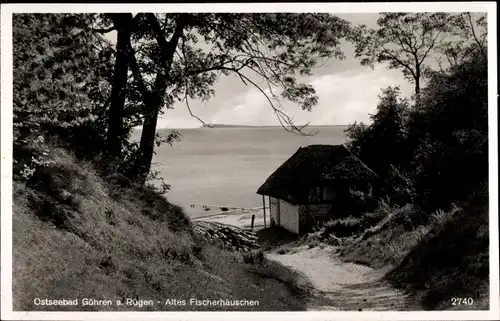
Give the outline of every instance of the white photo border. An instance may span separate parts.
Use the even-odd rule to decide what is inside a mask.
[[[110,319],[129,320],[154,320],[171,318],[177,320],[254,320],[260,318],[267,318],[275,320],[323,320],[327,319],[372,320],[500,320],[499,258],[498,217],[498,176],[497,79],[497,31],[496,2],[381,2],[377,3],[265,3],[145,4],[32,4],[1,4],[1,155],[1,320],[106,320]],[[486,12],[488,23],[488,91],[489,107],[488,111],[489,131],[489,168],[490,254],[490,311],[427,311],[405,312],[252,312],[30,312],[12,312],[12,138],[13,73],[12,68],[12,13],[65,13],[126,12],[161,12],[167,10],[171,12],[319,12],[342,13],[415,12]]]

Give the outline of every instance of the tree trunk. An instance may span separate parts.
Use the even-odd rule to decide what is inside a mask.
[[[417,107],[420,105],[420,80],[421,76],[420,72],[420,68],[418,65],[416,69],[415,80],[415,100]]]
[[[161,101],[157,101],[155,105],[148,106],[148,109],[151,110],[151,113],[145,116],[141,135],[140,146],[140,153],[139,162],[137,165],[137,179],[140,184],[144,184],[150,170],[154,153],[154,148],[156,132],[156,129],[159,112],[161,108]]]
[[[145,103],[146,112],[142,132],[139,150],[140,154],[139,161],[136,166],[137,175],[136,178],[140,184],[144,184],[151,167],[152,160],[154,153],[157,120],[161,109],[164,103],[164,97],[168,86],[169,76],[174,54],[185,26],[185,15],[181,15],[177,21],[176,27],[170,41],[167,42],[158,21],[153,14],[148,14],[148,19],[152,27],[161,50],[163,66],[157,73],[152,93],[145,95],[149,97]]]
[[[116,57],[111,96],[111,104],[108,117],[107,148],[111,157],[116,158],[120,153],[124,137],[123,120],[123,114],[125,106],[126,90],[129,63],[128,54],[128,45],[131,36],[132,14],[128,13],[111,14],[111,17],[117,32]]]

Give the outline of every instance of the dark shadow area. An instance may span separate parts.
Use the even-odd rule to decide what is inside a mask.
[[[448,221],[430,231],[414,249],[410,251],[401,264],[387,274],[385,278],[395,286],[422,297],[422,303],[425,309],[438,309],[440,304],[448,305],[448,298],[457,297],[470,297],[476,300],[480,298],[483,288],[488,285],[489,275],[489,259],[488,250],[489,244],[487,199],[482,199],[459,212]]]
[[[288,231],[280,226],[275,226],[263,229],[256,232],[258,238],[258,242],[261,246],[263,250],[267,251],[278,247],[284,245],[291,243],[297,240],[298,236],[295,234]]]

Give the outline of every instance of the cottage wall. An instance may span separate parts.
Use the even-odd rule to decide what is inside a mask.
[[[322,222],[328,221],[332,217],[331,214],[332,204],[316,204],[312,205],[300,205],[299,210],[299,218],[300,234],[310,232],[315,225]]]
[[[279,205],[280,225],[286,229],[294,233],[299,233],[299,206],[293,205],[283,200],[279,200]]]

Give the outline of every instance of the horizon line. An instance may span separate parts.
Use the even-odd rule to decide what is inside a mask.
[[[215,128],[225,128],[222,126],[225,126],[229,128],[265,128],[263,127],[270,128],[268,127],[277,128],[283,128],[283,126],[279,125],[251,125],[229,124],[209,124]],[[194,129],[211,128],[207,125],[208,126],[202,125],[195,127],[158,127],[157,130],[170,129]],[[348,124],[332,124],[324,125],[326,124],[318,125],[314,124],[310,124],[303,128],[314,127],[346,127],[350,125]],[[134,130],[136,130],[140,131],[142,126],[134,128]]]

